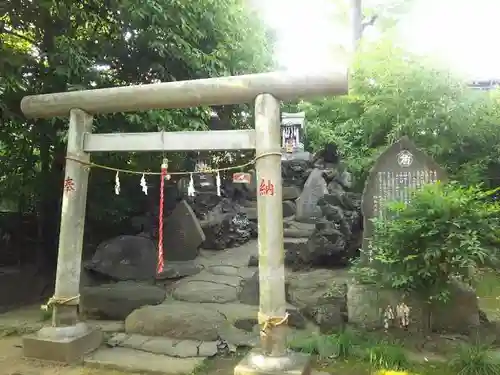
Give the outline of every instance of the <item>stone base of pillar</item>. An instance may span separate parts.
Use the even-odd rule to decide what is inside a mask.
[[[23,353],[25,357],[30,358],[68,363],[77,363],[83,361],[83,356],[97,349],[102,344],[102,331],[92,328],[84,323],[77,323],[76,325],[63,327],[45,327],[36,333],[24,336],[22,341],[23,345]]]
[[[279,374],[296,375],[311,375],[311,359],[310,355],[289,351],[285,356],[279,357],[272,357],[264,355],[260,350],[254,349],[247,354],[234,369],[234,375],[275,375]]]

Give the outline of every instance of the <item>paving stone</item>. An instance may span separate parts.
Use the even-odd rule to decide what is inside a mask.
[[[182,340],[165,337],[154,337],[141,335],[137,334],[127,335],[123,333],[119,333],[110,338],[107,342],[109,346],[126,348],[140,350],[155,354],[161,354],[173,357],[185,358],[194,357],[210,357],[216,355],[218,351],[216,341],[204,342],[196,340]]]
[[[198,356],[203,357],[211,357],[217,354],[218,350],[217,346],[217,342],[202,342],[200,346],[198,348]]]
[[[94,367],[101,367],[123,371],[142,373],[145,372],[151,372],[159,374],[191,374],[204,363],[204,357],[176,358],[158,354],[154,354],[137,350],[125,348],[101,348],[87,357],[84,361],[86,365]]]
[[[231,265],[214,265],[216,266],[211,266],[207,268],[207,271],[215,275],[237,276],[239,276],[239,268]]]
[[[238,297],[238,288],[234,286],[208,281],[186,281],[176,287],[172,294],[174,298],[180,301],[205,303],[208,302],[224,303],[236,301]]]
[[[118,345],[119,346],[126,347],[134,349],[141,349],[142,346],[149,340],[150,340],[150,337],[141,335],[133,334],[131,335],[127,335],[129,336]]]
[[[187,282],[198,281],[205,281],[213,283],[228,285],[235,287],[238,287],[242,279],[242,277],[238,275],[215,274],[208,271],[204,271],[189,278],[180,281],[179,284],[182,284]],[[223,265],[218,267],[224,267]]]
[[[102,332],[108,333],[119,332],[123,332],[124,330],[124,321],[102,320],[86,320],[87,324],[91,325],[91,326],[99,328]]]

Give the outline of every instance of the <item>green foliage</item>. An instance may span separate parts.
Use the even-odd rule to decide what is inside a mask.
[[[449,364],[450,369],[457,375],[500,375],[500,360],[493,357],[487,347],[482,345],[468,345],[462,347],[458,350],[450,361]]]
[[[374,369],[404,370],[409,370],[409,361],[405,351],[402,346],[384,341],[382,341],[372,346],[367,349],[367,357],[370,364]]]
[[[491,198],[496,191],[482,191],[477,187],[463,187],[455,183],[445,184],[427,184],[422,190],[414,192],[410,203],[394,202],[388,204],[385,213],[387,219],[374,219],[375,228],[371,242],[371,248],[373,259],[369,270],[358,264],[357,273],[366,278],[370,277],[382,286],[398,289],[406,293],[417,293],[429,301],[446,301],[449,296],[449,286],[452,278],[471,283],[476,275],[473,271],[478,267],[486,267],[495,265],[498,241],[498,221],[500,217],[500,204]]]
[[[319,337],[314,335],[310,336],[309,335],[304,337],[296,337],[288,342],[288,347],[293,350],[300,352],[311,354],[319,354]]]
[[[356,368],[355,374],[368,372],[379,374],[396,375],[423,374],[488,375],[500,375],[500,361],[487,345],[463,345],[459,348],[454,347],[448,362],[439,360],[432,361],[432,356],[423,363],[416,359],[425,355],[421,353],[415,353],[415,359],[410,355],[412,351],[407,350],[404,343],[387,336],[381,336],[347,330],[339,334],[329,335],[308,335],[297,337],[289,343],[290,349],[316,355],[324,366],[326,361],[331,363],[328,367],[335,371],[341,370],[350,374],[351,367]]]
[[[20,101],[24,95],[126,85],[173,81],[266,71],[273,66],[270,35],[257,16],[243,0],[161,1],[154,0],[90,1],[14,0],[1,4],[0,29],[0,108],[1,113],[0,152],[1,199],[16,202],[22,211],[35,211],[44,223],[55,222],[51,230],[42,227],[43,234],[55,238],[61,196],[67,124],[67,119],[26,120],[20,110]],[[197,130],[208,128],[211,110],[217,111],[226,128],[246,127],[248,121],[240,114],[247,106],[221,106],[214,108],[195,108],[180,110],[162,110],[139,113],[122,113],[97,116],[95,122],[95,132],[123,132]],[[122,178],[123,195],[115,197],[112,190],[113,173],[92,170],[89,191],[88,225],[96,222],[108,225],[119,222],[132,214],[149,208],[150,203],[138,193],[138,178]],[[139,170],[158,169],[163,155],[143,154],[93,154],[95,162],[121,168]],[[172,169],[183,170],[185,155],[169,154]]]
[[[345,331],[329,335],[318,335],[302,337],[297,337],[289,343],[289,347],[293,350],[311,354],[317,354],[321,359],[330,358],[346,359],[351,356],[352,356],[355,345],[357,345],[357,337],[355,333],[349,330],[345,330]]]
[[[346,359],[352,354],[353,350],[353,346],[355,343],[355,337],[352,332],[348,330],[344,330],[344,331],[337,334],[330,336],[334,339],[336,350],[335,357],[338,358]]]
[[[484,183],[486,188],[500,186],[500,125],[500,101],[491,93],[469,89],[463,80],[438,67],[430,60],[410,53],[387,39],[378,43],[362,45],[356,57],[354,66],[351,71],[349,95],[344,97],[326,98],[298,104],[298,108],[305,111],[309,122],[308,135],[309,148],[315,151],[327,142],[336,142],[350,170],[355,174],[358,191],[362,190],[367,173],[381,151],[403,135],[409,136],[417,146],[430,155],[449,172],[452,179],[471,184]]]

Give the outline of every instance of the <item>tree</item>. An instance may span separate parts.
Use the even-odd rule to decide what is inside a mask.
[[[411,8],[414,4],[414,0],[353,0],[335,0],[336,10],[333,22],[346,25],[348,23],[352,33],[351,52],[356,51],[365,31],[370,27],[376,27],[379,32],[387,32],[397,26],[402,19],[404,14],[408,13]]]
[[[41,224],[41,238],[46,248],[57,249],[56,242],[65,151],[64,139],[67,126],[67,118],[26,121],[19,109],[20,100],[25,95],[81,89],[188,79],[265,71],[272,65],[268,35],[258,18],[245,7],[243,0],[185,2],[180,0],[165,2],[155,0],[139,1],[90,0],[78,2],[42,0],[37,1],[15,0],[1,4],[0,33],[0,67],[3,73],[0,79],[0,98],[3,128],[0,137],[2,157],[2,196],[23,202],[24,210],[36,210]],[[210,118],[211,108],[194,108],[186,110],[152,111],[146,113],[114,114],[97,118],[95,127],[98,132],[193,129],[205,128]],[[110,175],[97,172],[92,174],[89,195],[89,222],[105,218],[105,222],[122,221],[124,216],[144,206],[144,201],[127,198],[107,199]],[[115,155],[96,156],[97,162],[140,169],[156,168],[159,158],[151,155]],[[225,121],[241,125],[240,110],[232,107],[214,108]]]
[[[469,89],[465,83],[445,70],[437,68],[431,60],[409,53],[388,40],[379,43],[361,46],[350,81],[351,92],[347,96],[300,103],[298,109],[305,110],[309,122],[308,133],[308,145],[313,150],[317,150],[326,142],[336,142],[350,170],[355,174],[359,191],[363,188],[366,175],[375,159],[384,148],[405,134],[449,171],[451,179],[473,184],[483,182],[487,188],[500,185],[499,143],[500,139],[500,102],[490,93]]]

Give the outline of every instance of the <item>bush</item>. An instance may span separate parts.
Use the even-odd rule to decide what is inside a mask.
[[[478,267],[487,267],[496,264],[496,247],[499,242],[498,222],[500,215],[500,204],[490,198],[496,191],[483,192],[479,187],[462,187],[455,183],[445,184],[436,183],[427,185],[414,193],[410,203],[394,202],[387,205],[386,216],[393,220],[374,219],[375,228],[371,242],[372,263],[367,266],[358,263],[353,272],[364,281],[368,278],[381,286],[397,289],[408,294],[417,294],[427,302],[441,301],[446,302],[449,297],[451,280],[457,280],[471,283],[475,277],[474,270]]]
[[[450,369],[457,375],[500,375],[500,361],[493,358],[490,353],[487,347],[482,345],[476,345],[468,346],[470,345],[461,347],[450,361],[449,364]]]

